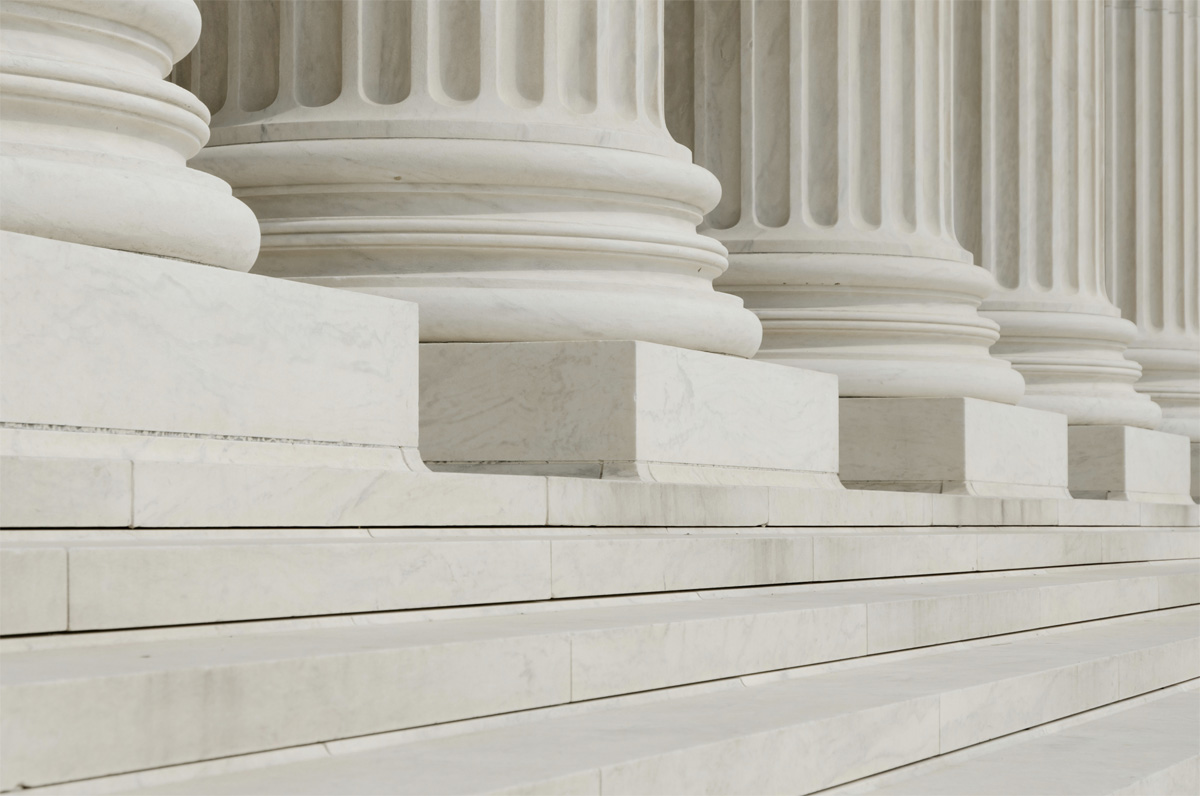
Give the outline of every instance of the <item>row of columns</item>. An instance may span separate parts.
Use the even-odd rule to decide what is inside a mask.
[[[1200,440],[1197,3],[1193,0],[1028,1],[612,0],[275,0],[186,2],[15,0],[5,6],[6,29],[22,31],[4,51],[4,182],[21,187],[23,203],[6,208],[6,229],[244,270],[258,243],[248,213],[221,182],[183,166],[206,138],[206,111],[188,93],[157,80],[200,33],[198,46],[173,75],[212,110],[211,141],[191,164],[228,182],[257,217],[263,238],[255,272],[418,301],[425,341],[633,339],[780,362],[839,374],[842,396],[973,397],[1060,411],[1073,423],[1159,427]]]
[[[837,373],[843,396],[974,397],[1062,412],[1074,423],[1159,427],[1200,439],[1200,332],[1197,327],[1196,2],[823,2],[762,0],[557,2],[475,0],[202,2],[206,25],[198,50],[175,73],[213,112],[213,141],[195,163],[230,182],[261,219],[264,243],[256,271],[419,301],[427,342],[636,338],[761,359]],[[761,348],[753,321],[734,296],[762,322]]]

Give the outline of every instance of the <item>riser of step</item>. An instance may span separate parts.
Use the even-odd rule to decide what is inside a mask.
[[[1193,530],[1108,529],[1014,530],[991,528],[968,530],[721,531],[694,529],[689,533],[641,530],[624,535],[563,533],[553,536],[537,529],[489,536],[419,536],[404,531],[344,532],[286,536],[282,531],[230,539],[217,531],[167,532],[140,531],[87,533],[28,532],[0,537],[0,635],[162,626],[683,590],[1200,557],[1200,533]]]
[[[728,794],[809,793],[946,753],[1194,678],[1200,673],[1200,642],[1195,609],[1112,623],[1100,623],[1030,638],[1008,638],[1002,643],[946,651],[788,679],[750,680],[742,687],[556,717],[541,717],[496,729],[340,754],[303,762],[151,787],[148,792],[218,794],[443,794],[488,793],[686,794],[708,792]]]
[[[143,461],[0,457],[0,466],[10,494],[0,518],[4,527],[270,527],[457,526],[765,526],[1075,525],[1194,526],[1200,518],[1200,507],[1193,503],[1182,505],[1090,500],[985,498],[932,494],[640,482],[571,478],[442,473],[417,473],[367,469]]]
[[[1200,601],[1200,569],[1191,561],[891,582],[714,592],[568,608],[511,607],[522,612],[443,621],[404,621],[357,626],[35,651],[4,655],[0,675],[3,726],[0,741],[6,752],[3,787],[49,783],[239,754],[719,679],[877,653],[1160,609]],[[1140,670],[1152,679],[1156,667],[1149,661]]]
[[[1160,796],[1167,794],[1194,794],[1200,791],[1200,691],[1194,688],[1173,691],[1138,705],[1043,734],[1035,729],[1027,740],[1020,736],[986,745],[970,755],[940,763],[938,759],[930,760],[920,772],[909,774],[904,770],[887,773],[838,789],[837,794],[888,794],[892,796],[954,796],[1034,794],[1041,796],[1073,796],[1077,794],[1110,794]]]

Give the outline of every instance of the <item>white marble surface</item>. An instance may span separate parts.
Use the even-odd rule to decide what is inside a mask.
[[[574,479],[550,477],[548,481],[548,525],[639,526],[722,526],[737,527],[766,525],[768,521],[768,487],[645,483],[610,480]]]
[[[1046,796],[1085,796],[1097,793],[1131,795],[1191,794],[1200,788],[1200,695],[1194,690],[1171,693],[1149,702],[1085,722],[1024,739],[1019,737],[993,751],[983,746],[976,755],[951,761],[909,776],[894,774],[876,784],[869,780],[845,792],[923,796],[1042,794]]]
[[[1141,527],[1160,526],[1166,526],[1190,528],[1200,527],[1200,505],[1154,503],[1150,502],[1140,502],[1139,507],[1139,518]]]
[[[423,458],[439,469],[457,469],[467,465],[505,466],[508,472],[551,473],[565,469],[587,470],[595,476],[669,480],[754,482],[758,478],[801,485],[837,485],[837,380],[830,375],[641,342],[608,342],[423,344],[421,348],[421,441]],[[676,465],[670,473],[655,469],[660,466]],[[739,475],[727,471],[735,468],[751,471]]]
[[[921,532],[885,533],[872,529],[852,529],[843,533],[818,535],[813,539],[813,559],[814,579],[824,581],[901,576],[905,575],[968,572],[975,570],[977,565],[977,533],[945,533]]]
[[[49,633],[66,630],[68,617],[67,592],[67,551],[65,547],[5,547],[0,547],[0,636],[30,633]]]
[[[721,529],[604,529],[594,533],[536,528],[485,528],[473,535],[441,529],[305,529],[74,531],[7,531],[0,536],[0,550],[67,550],[71,558],[71,629],[96,630],[319,616],[338,622],[338,613],[407,610],[539,600],[850,580],[1200,558],[1200,533],[1182,530],[1100,529],[933,529],[757,530],[736,533]],[[5,594],[21,596],[10,605],[66,604],[67,582],[38,577],[10,581]],[[1188,601],[1196,581],[1158,579],[1167,605]],[[63,629],[43,617],[44,631]],[[62,594],[43,600],[51,586]]]
[[[20,763],[5,784],[108,773],[304,743],[766,671],[902,648],[1036,628],[1158,607],[1157,579],[1184,576],[1200,582],[1200,572],[1186,563],[1138,564],[1076,571],[863,585],[719,591],[678,599],[596,605],[429,622],[393,618],[356,626],[291,631],[263,629],[214,642],[210,635],[153,642],[131,641],[7,654],[0,674],[6,713],[22,720],[5,726],[5,749]],[[1030,711],[1053,718],[1115,699],[1072,688],[1056,690],[1057,698],[1087,704],[1067,709],[1061,701],[1005,713],[1069,669],[1097,688],[1116,688],[1116,673],[1131,654],[1150,656],[1137,664],[1137,684],[1127,676],[1120,685],[1126,695],[1153,688],[1200,667],[1195,655],[1159,665],[1162,624],[1148,623],[1157,629],[1136,633],[1116,657],[1095,640],[1046,659],[1001,645],[949,653],[967,659],[956,667],[928,657],[898,663],[896,686],[905,692],[956,687],[953,696],[942,695],[943,752],[950,732],[992,733],[981,714],[1005,726],[1029,721]],[[847,672],[845,689],[826,691],[829,709],[846,709],[857,672]],[[1194,643],[1195,628],[1177,620],[1168,626],[1169,644]],[[1017,670],[998,680],[981,663],[999,657]],[[71,749],[81,742],[95,744],[81,755],[56,755],[48,736]],[[337,677],[339,698],[333,699],[319,686]],[[264,717],[271,718],[271,731],[263,734]],[[169,706],[159,696],[170,687]],[[991,699],[999,689],[1011,698]]]
[[[547,480],[539,477],[499,476],[318,467],[264,466],[134,461],[133,525],[143,527],[244,527],[323,526],[522,525],[547,523]]]
[[[108,0],[102,3],[73,0],[30,0],[4,4],[0,40],[0,85],[5,97],[5,112],[0,124],[0,194],[5,210],[0,226],[6,230],[119,251],[144,253],[243,271],[250,269],[260,246],[257,221],[248,207],[233,197],[228,184],[184,165],[208,139],[209,114],[201,102],[183,89],[161,80],[192,47],[200,34],[201,18],[192,0]]]
[[[848,485],[989,496],[1067,497],[1067,423],[1064,415],[977,399],[843,398],[840,407],[841,480]]]
[[[2,236],[2,336],[6,379],[0,387],[0,418],[3,422],[232,437],[249,437],[415,447],[417,439],[417,307],[406,303],[326,291],[276,280],[4,232]]]
[[[481,628],[468,639],[448,631],[446,623],[324,631],[316,638],[304,633],[268,634],[255,645],[227,643],[220,646],[186,641],[94,649],[87,656],[42,654],[6,660],[2,679],[4,708],[9,720],[2,724],[6,761],[21,761],[4,767],[2,787],[41,783],[220,756],[329,738],[331,727],[338,737],[396,728],[395,718],[403,714],[410,725],[523,708],[569,698],[567,639],[536,635],[509,637]],[[222,664],[202,665],[205,649],[224,658]],[[90,739],[81,745],[67,734],[85,733]],[[336,683],[338,699],[329,699],[332,683]],[[171,741],[163,744],[168,724]],[[40,681],[43,687],[22,687]]]
[[[272,617],[308,616],[455,605],[541,600],[550,598],[550,539],[413,541],[400,539],[330,540],[283,538],[265,542],[252,541],[195,543],[115,544],[81,541],[71,545],[70,628],[74,630],[208,623]]]
[[[350,444],[314,444],[310,441],[297,442],[256,438],[147,433],[134,431],[99,431],[67,426],[0,426],[0,455],[44,459],[117,459],[127,461],[162,461],[218,464],[283,465],[348,469],[407,470],[422,472],[426,469],[416,448]]]
[[[1019,730],[1118,699],[1115,676],[1121,660],[1140,650],[1164,659],[1178,654],[1181,639],[1195,643],[1195,611],[1041,636],[1010,638],[1001,643],[791,679],[747,680],[738,687],[558,716],[547,716],[523,723],[387,747],[153,788],[158,793],[330,793],[344,790],[349,782],[360,793],[398,793],[519,791],[545,782],[595,783],[583,775],[596,771],[613,792],[696,793],[709,789],[719,792],[810,792],[933,756],[969,738]],[[1047,687],[1070,682],[1063,699],[1046,700]],[[1159,688],[1179,682],[1164,672],[1152,685]],[[1006,702],[987,698],[1003,691]]]
[[[1058,518],[1061,525],[1081,525],[1138,526],[1141,521],[1141,512],[1139,504],[1128,502],[1082,499],[1058,500]]]
[[[922,494],[860,490],[814,490],[771,488],[770,493],[770,524],[781,526],[925,526],[931,523],[931,496]]]
[[[567,539],[556,539],[551,542],[554,597],[558,598],[597,595],[805,582],[813,579],[814,557],[814,538],[802,535],[674,536],[647,538],[644,529],[634,536]]]
[[[1190,504],[1190,440],[1185,436],[1126,426],[1071,426],[1069,430],[1070,488],[1073,495],[1097,499],[1114,498],[1124,500]]]
[[[132,522],[132,465],[129,461],[109,460],[35,458],[0,456],[0,527],[10,528],[33,527],[128,527]]]

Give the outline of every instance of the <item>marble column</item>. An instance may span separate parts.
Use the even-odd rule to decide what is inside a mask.
[[[718,175],[724,195],[701,229],[728,247],[731,265],[717,287],[742,298],[764,323],[760,359],[837,373],[842,397],[973,397],[1014,404],[1022,394],[1021,376],[987,350],[998,338],[996,325],[976,311],[994,283],[956,240],[953,224],[950,107],[950,7],[944,2],[723,1],[670,4],[668,116],[675,138],[694,148],[696,162]]]
[[[207,140],[209,113],[194,96],[162,79],[199,37],[201,18],[192,0],[15,0],[0,7],[0,91],[3,95],[3,113],[0,117],[0,194],[4,207],[0,227],[11,232],[122,251],[148,254],[245,271],[252,267],[260,236],[254,216],[221,180],[185,166]]]
[[[1020,374],[988,349],[999,337],[997,324],[978,312],[995,283],[956,239],[953,212],[951,3],[934,0],[837,0],[671,2],[667,18],[668,126],[722,182],[723,196],[700,229],[728,247],[731,265],[716,286],[743,299],[763,322],[764,338],[757,359],[836,374],[839,381],[839,474],[846,486],[988,495],[1066,496],[1066,423],[1061,416],[1016,406],[1025,388]]]
[[[1135,323],[1138,331],[1126,354],[1142,366],[1142,378],[1134,387],[1162,407],[1161,431],[1188,436],[1192,444],[1192,495],[1200,496],[1200,137],[1200,66],[1196,47],[1200,46],[1200,5],[1196,2],[1110,2],[1106,3],[1106,145],[1105,252],[1109,290],[1125,318]]]
[[[724,247],[694,229],[719,196],[720,185],[667,133],[663,111],[662,2],[653,0],[546,2],[539,0],[255,1],[200,3],[206,23],[197,52],[177,72],[177,81],[195,91],[213,111],[213,140],[194,164],[228,180],[259,217],[264,240],[255,272],[415,301],[420,305],[423,342],[491,342],[631,339],[748,357],[758,348],[762,327],[738,299],[712,290],[712,281],[727,268]]]
[[[1000,324],[1001,336],[992,353],[1010,360],[1026,380],[1022,405],[1064,413],[1072,425],[1118,425],[1154,429],[1162,418],[1158,406],[1133,389],[1141,368],[1122,353],[1137,333],[1133,324],[1123,319],[1105,292],[1103,261],[1103,9],[1099,3],[1069,1],[988,0],[955,4],[955,221],[960,240],[997,279],[997,288],[983,303],[983,313]]]

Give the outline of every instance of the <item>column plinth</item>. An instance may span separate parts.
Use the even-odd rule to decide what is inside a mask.
[[[74,243],[173,258],[245,271],[251,267],[258,249],[258,225],[248,208],[232,197],[228,184],[185,166],[208,139],[208,111],[194,96],[162,79],[198,39],[201,19],[192,0],[115,0],[100,3],[81,0],[13,0],[0,9],[0,89],[5,99],[0,129],[0,182],[4,192],[4,230]]]
[[[209,23],[195,56],[177,75],[213,109],[213,142],[194,163],[229,181],[260,218],[264,244],[254,272],[416,301],[421,307],[423,342],[494,342],[631,339],[749,357],[759,346],[761,326],[736,298],[713,291],[711,281],[726,269],[725,249],[694,229],[717,199],[720,185],[666,131],[662,108],[661,4],[656,2],[549,3],[419,2],[254,2],[201,4]]]

